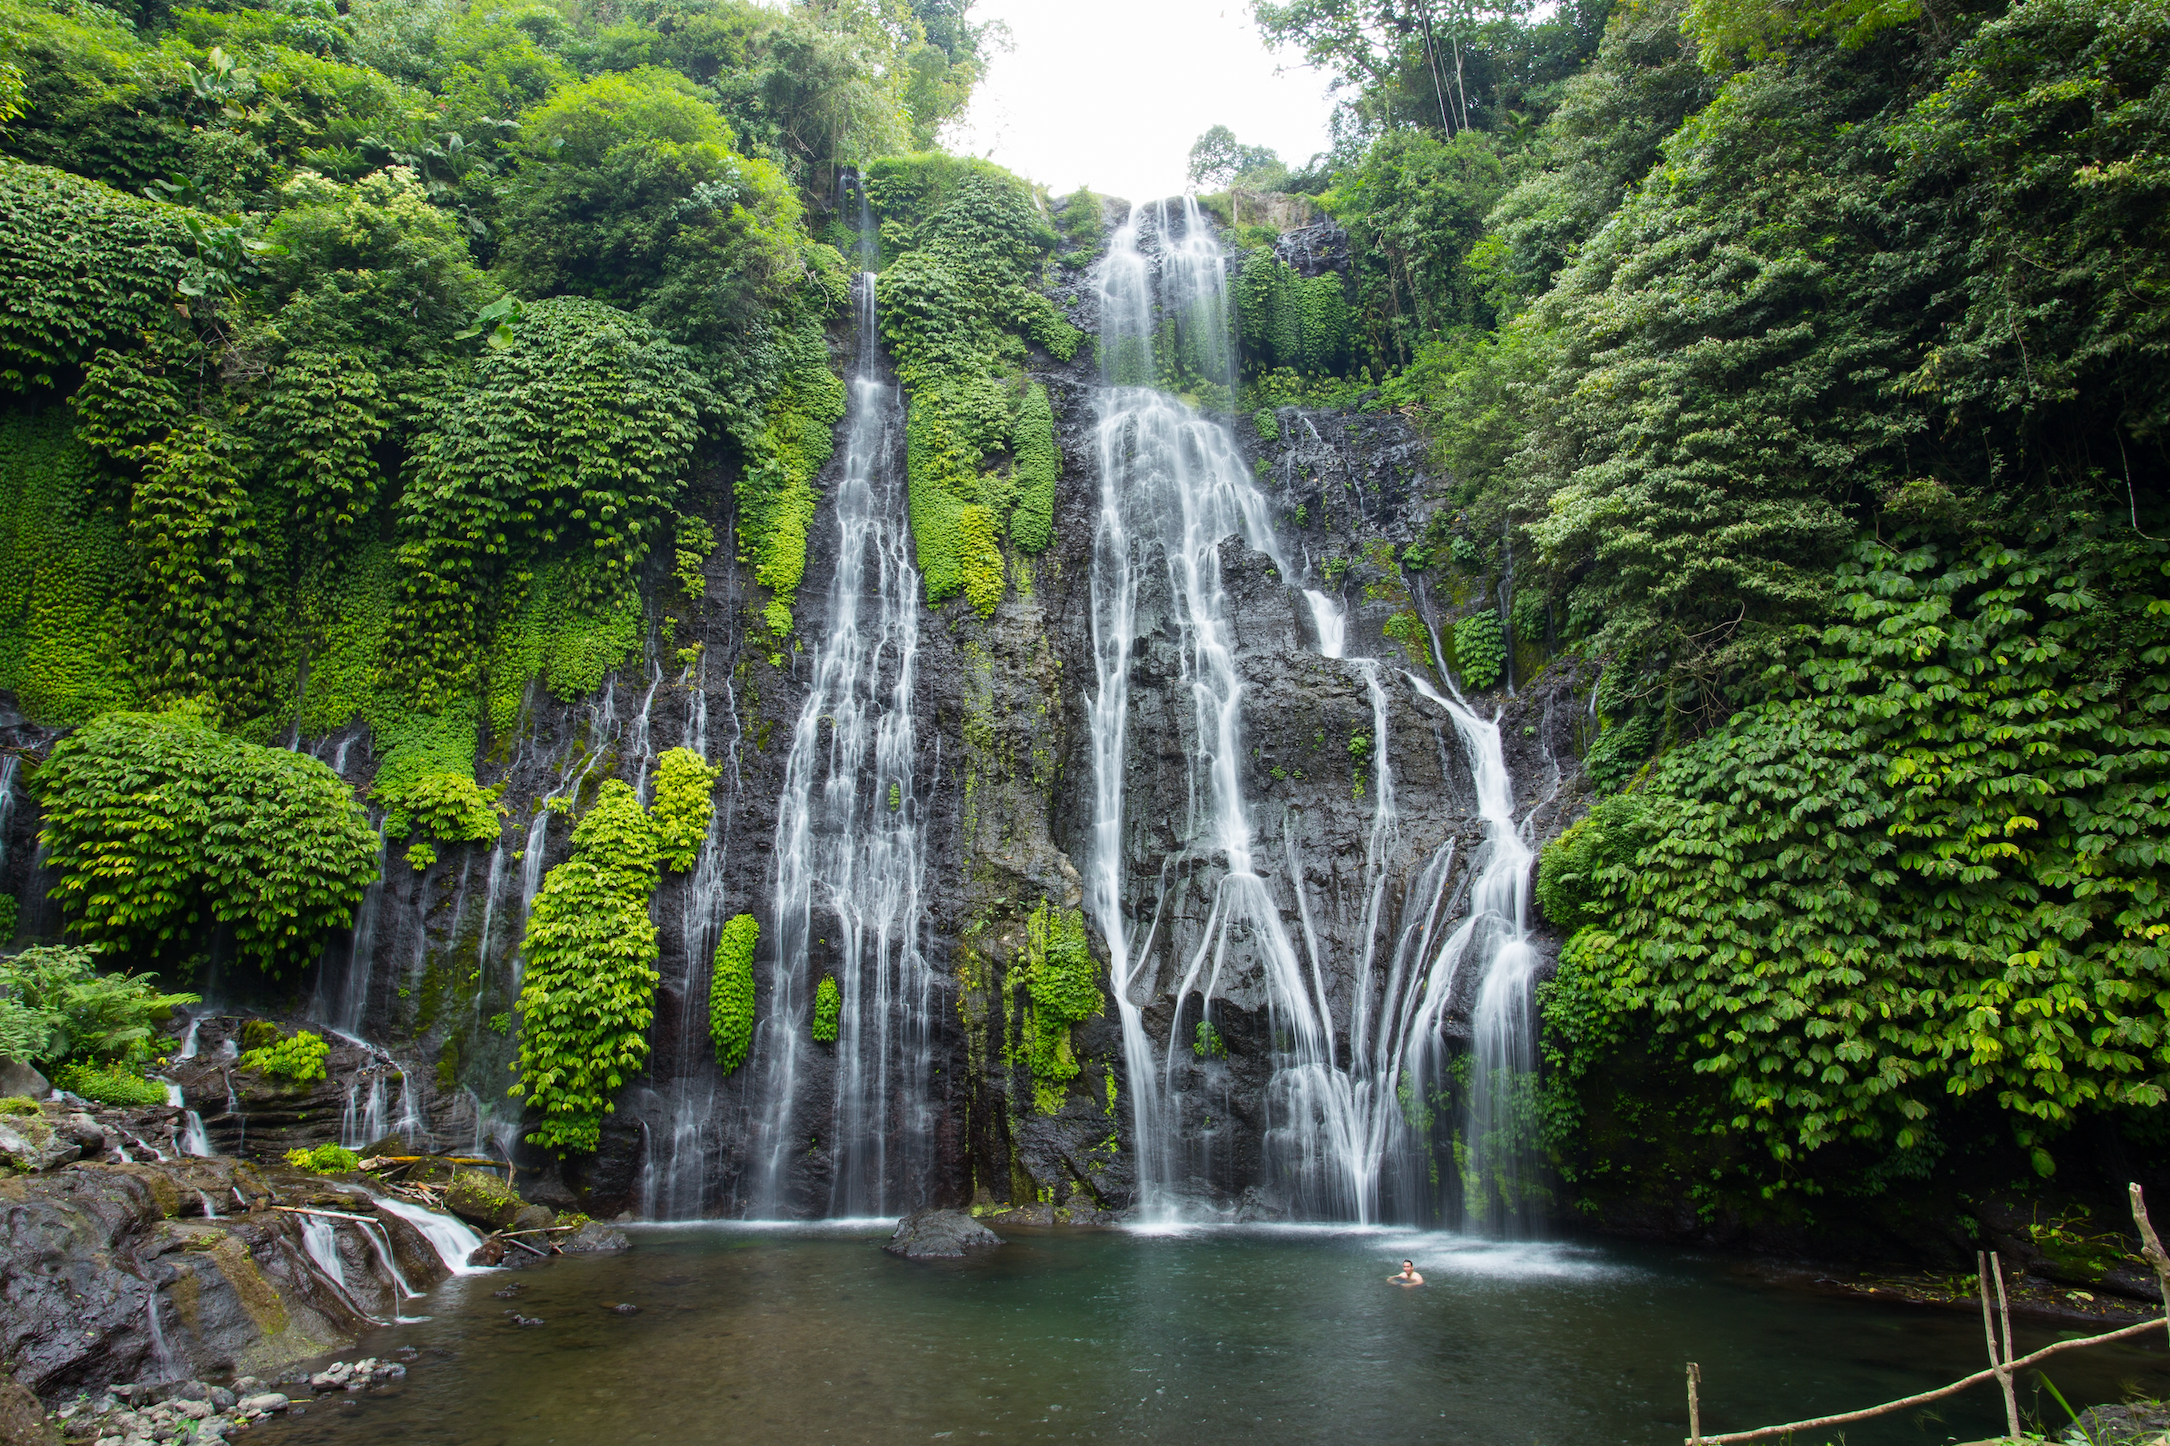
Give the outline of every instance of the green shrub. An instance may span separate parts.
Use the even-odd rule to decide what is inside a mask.
[[[260,1070],[268,1075],[282,1077],[298,1083],[324,1078],[326,1074],[324,1062],[329,1052],[328,1043],[312,1031],[301,1031],[274,1044],[241,1053],[235,1067],[244,1070]]]
[[[1498,614],[1488,608],[1459,618],[1454,628],[1455,662],[1462,684],[1475,691],[1490,688],[1500,681],[1506,659],[1505,636]]]
[[[0,1116],[39,1116],[42,1112],[39,1102],[26,1096],[0,1097]]]
[[[614,778],[603,783],[595,804],[572,832],[572,856],[549,872],[533,907],[521,947],[527,963],[520,1001],[519,1082],[508,1091],[542,1116],[529,1141],[547,1148],[591,1152],[598,1147],[602,1115],[614,1109],[611,1094],[646,1061],[656,985],[657,934],[648,909],[657,878],[657,842],[654,828],[628,784]]]
[[[1603,799],[1582,819],[1543,848],[1535,892],[1546,921],[1569,935],[1587,925],[1601,924],[1613,917],[1604,900],[1603,871],[1631,863],[1636,850],[1646,841],[1641,827],[1645,811],[1643,801],[1632,794]]]
[[[817,987],[811,1022],[811,1035],[816,1042],[833,1043],[838,1037],[841,1005],[839,988],[833,976],[824,975]]]
[[[167,1098],[163,1083],[146,1078],[127,1066],[118,1063],[74,1062],[62,1066],[52,1078],[58,1088],[102,1104],[120,1107],[143,1107],[163,1104]]]
[[[1804,642],[1805,654],[1767,676],[1768,697],[1703,738],[1663,755],[1636,796],[1640,817],[1613,837],[1631,805],[1609,804],[1583,834],[1557,843],[1539,882],[1546,908],[1579,922],[1545,1009],[1569,1037],[1590,1020],[1631,1021],[1677,1051],[1721,1097],[1730,1128],[1758,1136],[1781,1165],[1837,1141],[1934,1156],[1956,1111],[1993,1105],[2040,1169],[2054,1168],[2043,1143],[2090,1113],[2159,1111],[2170,1074],[2170,969],[2161,946],[2170,918],[2158,840],[2170,826],[2170,772],[2161,720],[2170,710],[2170,602],[2165,602],[2165,545],[2085,524],[2031,555],[1989,546],[1958,560],[1866,542],[1834,578],[1849,615]],[[1980,1116],[1958,1127],[1978,1138]]]
[[[94,964],[97,948],[46,944],[0,959],[0,1054],[37,1064],[67,1060],[138,1062],[150,1056],[151,1043],[176,1007],[201,1002],[195,994],[157,992],[152,974],[99,973]]]
[[[1656,743],[1656,726],[1648,716],[1639,715],[1602,731],[1583,759],[1584,771],[1600,790],[1609,791],[1619,789],[1636,773]]]
[[[286,1152],[284,1157],[288,1164],[310,1173],[322,1175],[342,1174],[359,1170],[360,1156],[355,1152],[332,1143],[325,1143],[310,1149],[293,1149]]]
[[[242,742],[187,714],[110,713],[57,742],[32,784],[44,808],[43,840],[59,880],[54,892],[77,935],[146,958],[194,952],[214,927],[230,928],[236,952],[273,974],[313,957],[326,931],[346,926],[377,868],[378,840],[346,786],[326,765],[304,754]]]
[[[1224,1040],[1210,1020],[1201,1019],[1196,1027],[1192,1045],[1194,1055],[1203,1058],[1226,1058],[1228,1051]]]
[[[680,873],[692,868],[705,841],[714,806],[713,789],[722,767],[712,766],[690,749],[681,747],[663,751],[658,760],[650,817],[657,841],[659,864]]]
[[[753,1035],[756,1000],[753,961],[759,934],[758,921],[750,914],[738,914],[725,924],[714,955],[710,1007],[711,1035],[723,1073],[730,1074],[745,1060]]]

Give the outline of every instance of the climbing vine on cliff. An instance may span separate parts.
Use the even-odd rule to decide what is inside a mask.
[[[734,1071],[744,1060],[750,1048],[754,1028],[755,990],[753,959],[760,932],[758,922],[751,914],[738,914],[725,923],[714,955],[710,1004],[710,1030],[719,1065],[726,1075]]]
[[[645,1063],[649,1050],[646,1032],[653,1018],[659,943],[648,905],[658,877],[656,832],[630,786],[614,778],[603,783],[594,806],[573,830],[571,857],[550,871],[536,899],[521,946],[527,965],[518,1007],[521,1019],[517,1083],[508,1091],[541,1117],[528,1141],[558,1151],[593,1152],[599,1145],[602,1117],[614,1109],[611,1096]]]
[[[722,770],[720,765],[711,766],[692,749],[680,747],[666,750],[658,757],[650,817],[656,834],[659,864],[679,873],[693,868],[714,811],[713,787]]]
[[[1034,1079],[1035,1103],[1044,1114],[1059,1111],[1067,1083],[1081,1071],[1071,1045],[1071,1026],[1102,1011],[1103,1001],[1098,970],[1090,951],[1082,912],[1042,902],[1026,920],[1026,946],[1022,953],[1020,973],[1030,999],[1021,1043]]]
[[[1046,547],[1052,524],[1053,426],[1046,399],[1022,374],[1030,343],[1065,361],[1074,355],[1081,337],[1035,287],[1041,267],[1060,241],[1026,183],[987,162],[926,155],[881,160],[868,170],[868,193],[882,217],[882,251],[890,259],[878,285],[882,330],[911,399],[907,427],[910,512],[917,557],[931,604],[962,592],[981,616],[991,615],[1007,587],[1003,537],[1029,553]]]

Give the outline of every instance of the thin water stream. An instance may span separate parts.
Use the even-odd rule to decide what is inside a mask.
[[[546,1268],[450,1280],[419,1305],[432,1319],[365,1336],[354,1354],[421,1349],[401,1387],[259,1426],[250,1439],[285,1446],[427,1441],[432,1446],[596,1446],[627,1441],[896,1442],[1048,1441],[1433,1443],[1437,1446],[1660,1446],[1686,1436],[1682,1363],[1703,1366],[1705,1429],[1736,1429],[1876,1403],[1961,1377],[1980,1366],[1980,1323],[1964,1312],[1821,1296],[1765,1283],[1708,1258],[1675,1251],[1475,1242],[1459,1236],[1375,1228],[1194,1229],[1155,1236],[1111,1231],[1013,1231],[1009,1245],[960,1262],[907,1262],[881,1253],[879,1226],[848,1222],[827,1227],[637,1227],[629,1255],[560,1259]],[[1945,1405],[1933,1419],[1901,1417],[1847,1429],[1848,1446],[1911,1446],[1990,1435],[2001,1411],[1993,1388]],[[2115,1399],[2127,1378],[2158,1394],[2170,1385],[2160,1348],[2093,1352],[2054,1374],[2068,1398]],[[1407,1255],[1430,1283],[1407,1291],[1383,1279]],[[508,1306],[546,1324],[523,1329],[507,1322]],[[2048,1339],[2046,1330],[2022,1328],[2023,1350]],[[491,1294],[516,1279],[524,1289],[513,1302]]]

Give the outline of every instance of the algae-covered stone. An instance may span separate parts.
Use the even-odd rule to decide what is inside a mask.
[[[459,1170],[442,1198],[445,1208],[471,1224],[493,1230],[511,1227],[526,1205],[500,1177],[477,1170]]]

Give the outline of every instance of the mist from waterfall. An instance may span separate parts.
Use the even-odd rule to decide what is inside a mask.
[[[1268,557],[1293,588],[1304,575],[1280,550],[1267,506],[1227,426],[1168,394],[1178,388],[1209,398],[1235,395],[1232,332],[1218,240],[1190,199],[1175,216],[1167,205],[1132,210],[1096,271],[1103,371],[1096,436],[1102,490],[1091,572],[1093,691],[1088,697],[1093,792],[1086,900],[1106,940],[1121,1031],[1142,1219],[1179,1219],[1205,1190],[1209,1144],[1182,1129],[1175,1068],[1190,995],[1206,1009],[1225,986],[1255,974],[1266,996],[1273,1049],[1263,1177],[1298,1217],[1365,1220],[1416,1213],[1434,1120],[1426,1101],[1446,1076],[1445,1011],[1468,970],[1478,996],[1471,1168],[1503,1178],[1515,1168],[1493,1145],[1517,1103],[1512,1083],[1534,1066],[1529,997],[1535,958],[1525,927],[1529,849],[1512,823],[1510,787],[1496,728],[1446,700],[1475,778],[1488,839],[1465,919],[1448,931],[1454,840],[1443,841],[1404,882],[1398,921],[1386,919],[1399,835],[1391,761],[1389,680],[1375,659],[1346,659],[1346,616],[1328,593],[1302,589],[1322,657],[1345,661],[1362,682],[1373,712],[1369,756],[1373,820],[1366,850],[1361,956],[1337,1020],[1330,963],[1322,956],[1293,837],[1280,860],[1261,859],[1243,783],[1243,681],[1236,668],[1220,571],[1220,544],[1233,534]],[[1177,822],[1183,864],[1214,870],[1207,922],[1160,979],[1158,914],[1134,920],[1127,902],[1123,792],[1140,587],[1153,567],[1165,568],[1179,636],[1179,694],[1189,701],[1190,814]],[[1299,952],[1268,877],[1278,863],[1302,930]],[[1172,1001],[1166,1038],[1151,1037],[1146,1011]],[[1498,1224],[1479,1204],[1470,1216]]]
[[[923,1202],[932,1167],[931,1020],[933,977],[924,955],[925,818],[915,774],[914,688],[918,645],[920,577],[911,560],[898,390],[882,376],[875,317],[875,276],[869,269],[854,281],[860,357],[850,386],[843,466],[833,492],[838,535],[828,601],[829,634],[814,648],[813,680],[795,726],[778,815],[770,998],[757,1028],[750,1068],[759,1072],[748,1203],[756,1216],[892,1214]],[[823,975],[835,977],[842,1003],[833,1047],[810,1039],[811,1003]],[[832,1162],[825,1200],[793,1192],[792,1167],[817,1139]],[[804,1108],[802,1089],[825,1073],[811,1057],[814,1050],[834,1050],[831,1106],[819,1116]],[[871,221],[861,200],[862,237],[871,237]]]

